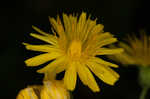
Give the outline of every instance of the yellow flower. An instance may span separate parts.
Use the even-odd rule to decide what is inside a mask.
[[[146,33],[143,31],[140,32],[140,36],[139,38],[135,35],[129,36],[129,34],[127,40],[126,38],[127,43],[121,42],[119,42],[119,47],[120,47],[124,48],[124,52],[122,53],[117,54],[113,56],[110,56],[111,59],[121,62],[123,64],[134,64],[139,65],[146,66],[150,65],[150,60],[149,62],[150,56],[150,38],[147,34],[146,36]]]
[[[31,33],[30,35],[36,38],[44,41],[48,43],[44,45],[32,45],[25,43],[24,44],[28,50],[38,51],[42,52],[46,52],[42,54],[26,60],[25,63],[29,66],[37,66],[50,61],[53,60],[53,61],[43,68],[37,71],[37,72],[42,73],[52,72],[59,73],[65,70],[64,83],[67,89],[70,90],[74,90],[76,84],[77,74],[78,74],[81,81],[95,92],[101,91],[100,90],[91,72],[91,71],[99,78],[106,83],[110,85],[114,85],[114,83],[118,80],[119,76],[116,72],[115,72],[109,67],[118,67],[118,65],[105,61],[96,56],[99,55],[110,55],[122,52],[122,48],[112,49],[106,48],[106,45],[108,45],[117,41],[118,40],[112,36],[109,32],[104,32],[103,30],[104,26],[102,24],[98,24],[97,25],[96,20],[91,20],[89,16],[88,19],[86,13],[83,12],[78,19],[78,17],[73,15],[69,15],[63,14],[63,24],[58,16],[56,21],[54,18],[49,18],[50,22],[51,23],[53,28],[52,28],[54,35],[46,33],[43,31],[34,26],[33,27],[36,31],[40,33],[40,34]]]
[[[63,83],[63,81],[53,80],[51,81],[44,81],[44,85],[38,85],[30,86],[20,91],[16,99],[70,99],[70,95],[68,91],[67,92],[67,88],[66,90]]]

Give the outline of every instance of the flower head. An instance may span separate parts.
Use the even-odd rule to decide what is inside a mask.
[[[54,80],[52,81],[44,81],[44,84],[42,85],[36,85],[30,86],[20,91],[16,99],[70,99],[70,95],[66,88],[64,86],[63,81]]]
[[[147,34],[146,36],[146,33],[143,31],[140,32],[140,37],[135,36],[137,35],[128,36],[127,40],[126,38],[127,43],[121,42],[119,42],[119,47],[120,47],[124,48],[124,52],[122,53],[120,53],[110,57],[111,59],[121,62],[123,64],[134,64],[139,65],[146,66],[150,65],[150,60],[149,62],[150,56],[150,38]]]
[[[59,16],[58,16],[56,20],[53,18],[49,18],[51,24],[53,28],[52,29],[54,34],[48,34],[34,26],[33,27],[36,31],[40,33],[40,34],[31,33],[30,35],[36,38],[44,41],[48,43],[49,44],[41,45],[32,45],[25,43],[24,44],[28,50],[38,51],[45,52],[42,54],[26,60],[25,63],[29,66],[37,66],[42,64],[51,60],[53,60],[53,61],[43,68],[37,71],[37,72],[42,73],[52,72],[59,73],[63,71],[66,71],[64,77],[64,83],[67,89],[72,90],[74,90],[76,84],[77,74],[78,74],[81,81],[95,92],[99,91],[100,90],[91,72],[91,71],[99,78],[106,83],[112,85],[118,80],[119,76],[116,72],[115,72],[109,67],[118,67],[117,65],[103,60],[96,56],[99,55],[110,55],[122,52],[122,48],[112,49],[106,48],[106,45],[108,45],[117,41],[118,40],[112,36],[109,32],[104,32],[103,30],[104,26],[102,24],[98,24],[97,25],[96,20],[91,20],[89,16],[88,19],[86,13],[82,12],[79,18],[77,16],[71,15],[67,16],[66,14],[63,14],[63,24]]]

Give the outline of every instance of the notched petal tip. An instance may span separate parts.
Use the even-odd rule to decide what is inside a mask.
[[[21,44],[26,46],[30,44],[27,43],[24,43],[24,42]]]
[[[36,65],[33,65],[30,59],[28,59],[24,61],[26,65],[26,66],[33,67]]]
[[[32,24],[32,28],[35,29],[37,27],[33,25]]]
[[[96,93],[96,92],[100,92],[100,88],[98,87],[97,89],[91,90]]]
[[[38,66],[51,60],[56,58],[57,57],[59,56],[57,55],[52,56],[53,53],[43,53],[45,54],[41,54],[33,57],[26,60],[25,61],[26,65],[29,66]]]
[[[47,68],[49,68],[47,66],[45,67],[40,69],[36,71],[37,73],[44,74],[48,72],[49,72]]]
[[[51,19],[53,17],[48,16],[48,19]]]

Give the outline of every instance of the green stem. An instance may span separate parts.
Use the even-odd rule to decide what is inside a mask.
[[[74,99],[73,96],[72,92],[70,92],[70,99]]]
[[[148,87],[144,87],[142,90],[141,94],[140,95],[140,99],[146,99],[146,95],[149,88]]]

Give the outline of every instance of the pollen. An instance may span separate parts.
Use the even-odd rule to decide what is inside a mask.
[[[68,49],[68,56],[73,60],[78,60],[79,59],[81,55],[82,45],[80,41],[73,40],[75,41],[72,41]]]

